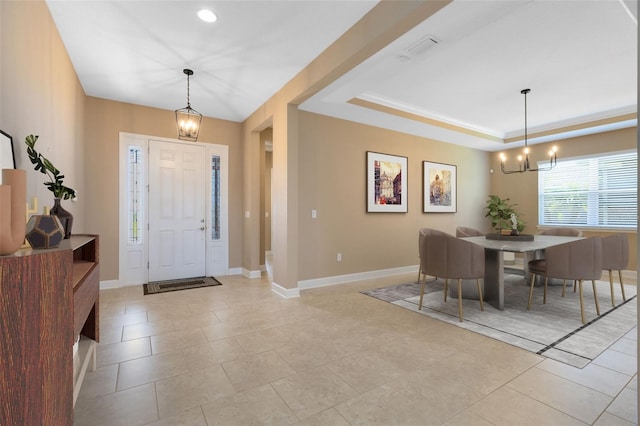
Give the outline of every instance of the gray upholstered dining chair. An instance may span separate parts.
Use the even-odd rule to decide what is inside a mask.
[[[531,310],[531,306],[536,275],[545,276],[543,298],[543,303],[546,303],[547,285],[548,278],[557,278],[563,280],[563,296],[567,280],[576,280],[578,284],[582,324],[585,324],[583,294],[583,288],[582,284],[584,280],[591,280],[592,284],[597,315],[600,315],[595,281],[601,278],[602,272],[602,237],[591,237],[547,248],[545,259],[531,260],[528,264],[529,270],[532,275],[527,309]]]
[[[602,238],[603,255],[602,268],[609,272],[609,277],[612,306],[615,306],[614,294],[613,277],[612,271],[617,270],[618,272],[623,301],[626,301],[625,293],[622,275],[622,270],[628,267],[629,257],[629,246],[627,234],[615,234]]]
[[[484,249],[476,244],[448,235],[427,234],[422,237],[421,244],[421,270],[426,274],[445,279],[444,292],[444,302],[447,302],[448,279],[457,279],[457,292],[459,320],[463,322],[462,291],[462,279],[476,279],[481,311],[484,310],[480,279],[484,278],[484,268],[485,262]],[[419,309],[421,311],[426,281],[426,275],[422,281],[419,304]]]
[[[466,237],[483,236],[486,234],[474,228],[460,226],[456,228],[456,237]]]
[[[544,229],[538,232],[539,235],[568,236],[579,237],[583,237],[583,232],[579,229],[575,228],[563,227],[553,228]]]
[[[583,233],[580,229],[567,227],[558,227],[554,228],[551,228],[540,230],[537,235],[565,236],[568,237],[584,237]],[[537,258],[543,258],[545,255],[545,250],[539,250],[536,255]],[[576,289],[576,284],[574,281],[574,293]],[[562,297],[564,297],[564,287],[563,289]]]
[[[420,282],[420,277],[425,274],[422,269],[422,263],[420,259],[422,259],[422,240],[425,235],[451,235],[446,232],[434,229],[428,228],[421,228],[419,231],[419,240],[418,244],[419,254],[419,262],[420,262],[418,274],[418,282]]]

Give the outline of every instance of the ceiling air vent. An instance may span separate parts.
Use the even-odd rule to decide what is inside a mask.
[[[407,48],[400,52],[399,57],[400,61],[405,62],[410,60],[420,55],[432,47],[440,43],[440,40],[434,36],[428,35],[414,43]]]

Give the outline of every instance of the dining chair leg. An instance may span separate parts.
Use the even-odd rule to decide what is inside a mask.
[[[445,278],[444,289],[444,300],[445,304],[447,302],[448,284],[448,278]]]
[[[579,291],[580,304],[581,312],[581,320],[584,325],[585,322],[584,314],[583,297],[583,291],[582,280],[580,280],[578,281]]]
[[[561,297],[565,297],[566,280],[563,280],[563,285],[562,290]]]
[[[458,301],[459,317],[459,321],[463,323],[463,316],[462,297],[462,281],[459,277],[458,282]]]
[[[597,299],[596,284],[595,280],[592,280],[592,284],[594,296],[594,300],[596,308],[597,315],[599,316],[600,314],[599,304]]]
[[[611,299],[611,303],[612,307],[615,307],[614,293],[613,280],[612,270],[608,270],[609,274],[610,288]]]
[[[423,301],[424,292],[426,284],[426,275],[424,275],[423,278],[421,286],[421,289],[419,303],[419,310],[421,310]]]
[[[576,288],[577,280],[574,280],[573,283],[573,290],[574,294],[576,292]]]
[[[483,302],[483,297],[480,282],[480,280],[476,278],[478,291],[479,296],[480,304],[481,311],[484,311]]]
[[[623,300],[624,301],[626,301],[626,299],[624,287],[622,275],[622,270],[618,270],[620,283]]]
[[[545,277],[544,285],[543,296],[543,304],[546,304],[547,289],[548,277]]]
[[[528,301],[527,310],[530,310],[531,306],[533,291],[536,275],[534,274],[532,274],[532,276],[530,288],[529,297]]]

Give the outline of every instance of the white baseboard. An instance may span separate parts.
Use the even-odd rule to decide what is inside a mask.
[[[236,268],[232,268],[228,269],[227,275],[242,275],[243,268],[237,267]]]
[[[242,269],[241,275],[251,279],[260,278],[261,276],[261,271],[259,270],[255,271],[251,271],[247,269],[243,268]]]
[[[115,289],[120,287],[119,280],[103,280],[105,281],[100,281],[99,286],[100,290]]]
[[[382,277],[415,272],[417,275],[418,265],[372,271],[343,275],[308,280],[298,281],[298,288],[302,290],[323,287],[349,282]]]
[[[300,295],[299,288],[288,289],[281,286],[274,282],[272,282],[271,285],[271,291],[282,297],[287,299],[290,298],[295,298],[300,297]]]

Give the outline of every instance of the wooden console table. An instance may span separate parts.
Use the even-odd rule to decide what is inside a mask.
[[[41,250],[22,249],[12,255],[0,256],[0,425],[73,425],[73,406],[87,367],[92,360],[95,369],[95,346],[99,338],[99,238],[95,235],[73,235],[70,239],[64,240],[58,248]],[[74,375],[74,341],[81,335],[78,352],[79,362]]]

